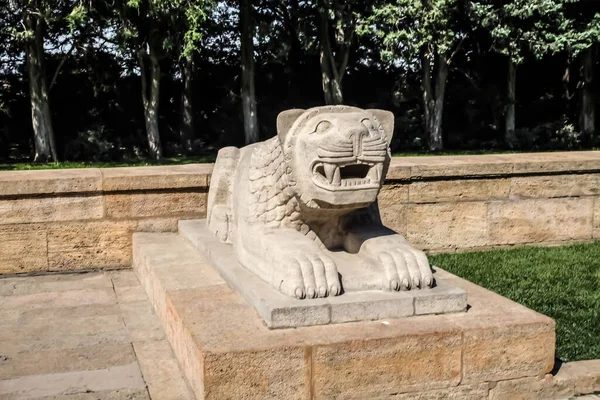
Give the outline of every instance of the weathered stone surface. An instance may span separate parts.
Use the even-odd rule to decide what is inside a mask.
[[[565,197],[596,196],[600,194],[600,174],[590,174],[579,174],[559,175],[514,177],[510,179],[510,194],[513,199],[521,197],[526,198],[544,198]]]
[[[49,292],[62,292],[74,290],[91,289],[112,289],[112,282],[108,277],[101,273],[90,273],[83,276],[76,274],[55,274],[39,276],[36,280],[19,278],[5,278],[0,281],[0,295],[8,296],[9,295],[18,296]]]
[[[101,174],[99,169],[89,169],[84,169],[39,170],[33,171],[10,171],[0,173],[0,196],[17,196],[42,194],[42,195],[66,193],[97,192],[101,191]]]
[[[165,339],[165,334],[158,318],[154,312],[150,303],[147,298],[144,301],[132,302],[120,305],[125,325],[130,332],[132,341],[137,342],[156,340],[161,340]]]
[[[461,369],[460,355],[461,351],[461,332],[443,329],[438,332],[427,330],[385,339],[374,339],[358,343],[352,342],[313,347],[311,356],[312,360],[313,392],[316,398],[329,399],[362,399],[408,391],[424,391],[430,389],[457,385],[460,381]]]
[[[473,177],[503,175],[513,172],[513,161],[502,155],[488,155],[484,157],[478,156],[443,156],[432,158],[426,157],[402,157],[402,164],[411,164],[411,178],[416,179],[434,177]]]
[[[125,365],[98,370],[69,372],[29,376],[6,380],[0,380],[0,398],[7,399],[18,399],[23,400],[41,398],[48,396],[71,395],[79,393],[110,391],[122,389],[129,389],[140,390],[146,388],[143,380],[137,362]]]
[[[412,182],[409,188],[409,201],[412,203],[426,203],[449,202],[468,201],[508,199],[510,188],[510,180],[505,178],[499,179],[471,179],[451,180],[429,181],[416,181]]]
[[[173,217],[169,218],[149,218],[141,219],[137,221],[137,225],[136,232],[176,232],[179,219],[179,217]]]
[[[221,281],[212,279],[209,266],[202,266],[195,279],[166,279],[170,265],[177,265],[175,257],[154,244],[153,236],[163,237],[165,244],[172,247],[177,235],[136,234],[136,251],[134,268],[157,308],[168,338],[197,398],[209,397],[302,398],[326,399],[403,398],[483,398],[487,392],[487,381],[511,378],[514,370],[521,376],[539,376],[552,367],[554,352],[553,321],[511,301],[438,269],[436,273],[468,291],[480,289],[469,301],[471,307],[468,313],[423,316],[370,322],[356,322],[308,327],[289,330],[269,330],[241,297]],[[185,245],[180,252],[192,262],[203,264],[202,258],[187,255]],[[468,387],[456,387],[459,382]]]
[[[130,218],[153,217],[176,216],[199,217],[205,215],[206,211],[206,192],[155,192],[129,193],[128,192],[116,194],[106,194],[104,198],[106,210],[106,215],[110,218]]]
[[[439,284],[429,291],[416,291],[410,294],[414,296],[414,301],[415,315],[438,314],[465,311],[467,304],[467,292],[461,289],[451,286],[442,278],[436,278]]]
[[[352,259],[347,263],[337,255],[330,254],[340,267],[340,272],[343,277],[345,293],[339,296],[304,300],[289,298],[248,270],[240,265],[230,245],[219,242],[206,227],[203,220],[180,221],[180,234],[189,240],[220,274],[248,303],[252,305],[270,328],[285,328],[326,324],[330,323],[405,317],[414,315],[417,304],[420,314],[454,312],[463,311],[467,305],[466,293],[461,289],[452,288],[440,279],[436,288],[398,292],[383,291],[380,275],[369,275],[368,267],[360,264],[352,266]],[[183,244],[172,240],[173,236],[161,234],[136,234],[136,238],[144,237],[148,246],[161,253],[173,252],[178,253]],[[372,288],[368,286],[371,281],[375,283]],[[146,251],[136,246],[136,250]]]
[[[541,173],[571,171],[596,171],[600,170],[600,153],[596,151],[583,151],[581,152],[540,153],[506,155],[507,159],[511,159],[514,163],[514,173]]]
[[[48,271],[47,233],[44,227],[37,224],[19,224],[17,225],[0,225],[0,253],[2,256],[0,259],[0,274],[7,274]]]
[[[0,303],[0,310],[44,308],[67,307],[75,305],[80,306],[90,304],[106,304],[115,300],[113,288],[104,288],[102,289],[85,289],[71,290],[59,292],[41,292],[23,295],[16,295],[3,297]]]
[[[100,222],[77,222],[54,224],[48,226],[48,257],[49,269],[54,271],[58,270],[62,271],[67,270],[102,268],[113,268],[128,267],[131,263],[131,237],[136,225],[135,221],[102,221]]]
[[[169,189],[194,188],[201,188],[208,189],[208,178],[213,169],[213,164],[190,164],[192,165],[131,167],[121,168],[109,168],[101,169],[102,179],[102,190],[106,192],[123,191]]]
[[[406,235],[406,203],[408,200],[408,184],[392,184],[383,186],[378,197],[378,204],[380,211],[382,221],[386,226],[402,235]]]
[[[555,378],[565,381],[572,381],[574,384],[574,390],[576,395],[594,393],[600,392],[600,360],[589,360],[585,361],[570,362],[562,365]]]
[[[499,325],[496,317],[482,318],[467,323],[463,338],[464,342],[463,359],[463,383],[475,383],[485,381],[494,381],[546,374],[553,368],[554,360],[555,326],[553,322],[546,317],[537,322],[531,314],[515,314],[506,316]]]
[[[532,377],[519,379],[507,380],[498,382],[494,388],[490,389],[489,396],[490,400],[536,400],[567,399],[571,397],[575,394],[572,381],[557,379],[551,375],[547,375],[542,378]]]
[[[143,376],[148,385],[148,390],[153,400],[196,400],[183,378],[169,344],[166,340],[158,340],[156,341],[135,341],[133,344]]]
[[[27,198],[4,200],[0,200],[0,223],[6,224],[65,221],[80,220],[91,220],[104,218],[104,206],[102,196],[98,195],[90,196],[45,197],[39,198]]]
[[[505,202],[490,202],[489,207],[489,232],[490,242],[496,244],[510,244],[592,239],[593,200],[589,198],[565,198],[563,199],[541,199]]]
[[[148,299],[143,288],[139,285],[128,287],[116,287],[115,290],[117,297],[118,301],[121,305],[123,303],[125,304],[134,302],[147,301]]]
[[[412,204],[407,207],[407,240],[418,248],[425,249],[471,248],[489,245],[488,230],[487,224],[488,204],[480,202],[465,202],[461,203],[429,204]]]
[[[147,389],[117,389],[119,390],[102,391],[68,394],[63,394],[55,396],[46,396],[42,398],[36,398],[36,400],[150,400]],[[5,400],[12,400],[13,398],[10,394]],[[17,399],[20,397],[15,397],[13,399]]]
[[[417,393],[407,393],[399,394],[378,399],[376,400],[456,400],[478,400],[487,399],[488,395],[488,383],[475,385],[462,385],[450,388]]]
[[[0,379],[11,379],[24,376],[85,370],[94,370],[106,368],[117,365],[123,365],[135,362],[135,356],[131,344],[108,344],[91,347],[81,347],[26,351],[9,351],[3,350],[0,359]]]
[[[378,209],[375,205],[391,160],[389,146],[394,130],[394,117],[391,112],[382,110],[366,110],[342,105],[282,111],[277,118],[277,136],[262,142],[241,148],[227,147],[219,151],[211,180],[207,202],[207,228],[220,242],[230,244],[240,264],[286,296],[297,299],[313,299],[337,296],[350,287],[341,268],[365,270],[360,265],[368,262],[374,272],[361,278],[367,284],[378,284],[373,290],[397,291],[432,287],[432,274],[425,254],[415,249],[399,234],[382,225]],[[397,184],[391,190],[395,198],[406,197],[406,187]],[[342,253],[344,265],[334,256],[334,252]]]
[[[226,398],[295,399],[299,400],[308,398],[308,389],[306,380],[307,368],[305,364],[305,349],[298,347],[293,348],[280,348],[260,351],[229,353],[207,353],[204,357],[204,385],[206,398]]]

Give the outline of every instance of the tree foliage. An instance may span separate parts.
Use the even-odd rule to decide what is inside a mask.
[[[240,18],[240,1],[219,0],[0,0],[0,160],[33,159],[132,159],[189,153],[213,153],[222,145],[242,145],[249,140],[244,127],[244,115],[256,128],[252,141],[275,135],[274,121],[278,112],[288,108],[340,103],[393,110],[398,120],[393,151],[428,151],[446,148],[519,148],[527,150],[594,147],[598,144],[597,127],[600,20],[600,1],[591,0],[247,0],[250,28],[244,33]],[[242,42],[250,45],[242,57]]]

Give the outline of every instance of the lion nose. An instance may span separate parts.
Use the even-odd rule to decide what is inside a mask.
[[[353,145],[354,155],[356,156],[360,156],[362,152],[362,146],[363,138],[369,134],[368,130],[366,129],[353,129],[348,132],[348,138],[352,141]]]

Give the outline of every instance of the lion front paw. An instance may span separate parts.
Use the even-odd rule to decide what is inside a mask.
[[[385,250],[380,253],[378,258],[384,270],[384,277],[383,286],[384,290],[407,290],[419,288],[432,287],[434,282],[432,271],[426,256],[423,252],[415,249],[406,244],[398,244],[391,249]]]
[[[275,279],[275,282],[281,292],[289,296],[300,299],[333,296],[339,295],[341,288],[337,267],[331,258],[321,252],[297,252],[287,254],[281,257],[276,268],[281,271],[281,276]]]

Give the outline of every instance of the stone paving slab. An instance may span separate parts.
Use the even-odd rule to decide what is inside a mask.
[[[6,278],[0,280],[0,400],[158,400],[193,399],[167,341],[163,330],[133,270]]]
[[[291,298],[281,293],[239,263],[231,245],[219,242],[207,228],[205,220],[181,220],[179,224],[179,234],[186,239],[205,257],[209,260],[214,268],[247,302],[253,306],[269,328],[293,328],[297,327],[361,321],[378,320],[386,318],[399,318],[430,314],[441,314],[465,311],[467,304],[467,293],[462,289],[454,287],[441,279],[437,279],[436,288],[401,292],[387,292],[379,290],[349,291],[337,297],[298,300]],[[174,234],[166,235],[146,236],[146,238],[154,237],[156,241],[155,246],[163,247],[166,253],[168,247],[162,240],[173,240]]]

